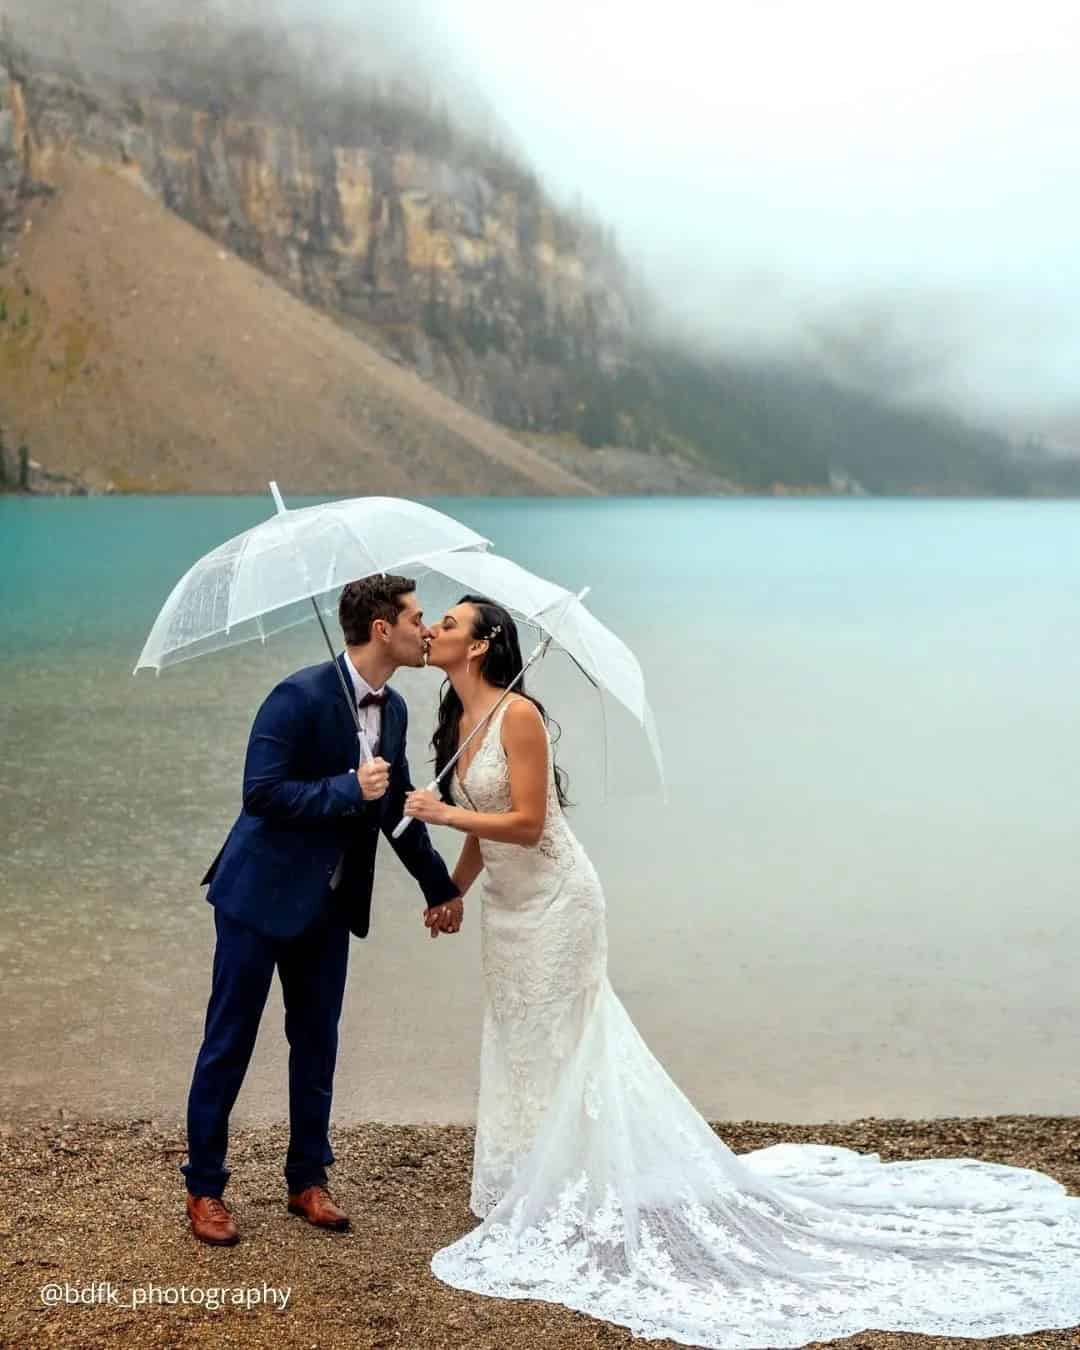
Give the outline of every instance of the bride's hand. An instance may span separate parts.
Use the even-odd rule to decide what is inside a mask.
[[[412,817],[431,824],[443,825],[448,824],[450,808],[437,796],[426,789],[420,789],[407,794],[404,807],[405,816]]]

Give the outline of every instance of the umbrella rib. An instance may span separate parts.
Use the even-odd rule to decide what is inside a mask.
[[[526,622],[535,623],[550,610],[560,603],[569,609],[569,602],[575,598],[573,593],[564,588],[559,588],[564,593],[557,596],[539,609],[532,611],[528,614],[524,615]]]
[[[322,595],[329,591],[334,589],[352,579],[329,581],[330,572],[336,572],[338,559],[335,552],[328,560],[327,569],[324,573],[323,580],[327,583],[318,594]],[[331,517],[332,527],[342,537],[347,541],[352,536],[347,523],[343,518],[340,512],[333,512]]]
[[[583,631],[579,631],[578,636],[583,650],[585,654],[592,663],[594,668],[599,668],[595,655],[590,646],[587,635]]]
[[[232,568],[232,582],[234,582],[239,573],[241,564],[253,537],[254,531],[258,526],[244,533],[241,546],[234,557]],[[235,591],[234,585],[230,584],[225,626],[224,630],[226,634],[230,632],[233,620],[233,599]]]
[[[645,702],[644,679],[643,674],[640,670],[640,664],[631,649],[616,634],[612,634],[628,654],[637,668],[638,676],[641,686],[641,698]],[[583,648],[595,667],[599,668],[595,653],[591,648],[587,637],[583,632],[580,636]],[[610,690],[621,704],[628,709],[638,722],[644,725],[643,712],[631,707],[620,698],[614,690]]]
[[[570,651],[564,647],[559,648],[573,663],[595,689],[600,690],[602,685],[593,677]]]
[[[340,522],[349,537],[353,539],[360,548],[364,551],[371,563],[373,570],[369,575],[373,575],[377,573],[384,574],[382,566],[375,558],[367,542],[355,528],[352,521],[346,517]]]

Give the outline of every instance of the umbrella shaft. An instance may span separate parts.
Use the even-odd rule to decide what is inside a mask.
[[[320,627],[326,642],[330,657],[338,676],[344,696],[352,714],[361,746],[361,757],[365,758],[363,751],[366,744],[355,698],[346,681],[339,662],[332,642],[316,600],[312,597],[311,602]]]
[[[495,705],[470,733],[434,781],[436,787],[453,768],[471,741],[491,719],[508,696],[513,692],[514,688],[523,678],[529,668],[549,647],[553,639],[549,636],[537,646],[520,671],[506,688]]]

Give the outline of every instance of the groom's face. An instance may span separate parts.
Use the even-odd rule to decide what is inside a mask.
[[[387,627],[388,643],[388,653],[398,666],[419,667],[423,665],[428,630],[423,623],[423,615],[414,592],[399,597],[399,614],[396,624]]]

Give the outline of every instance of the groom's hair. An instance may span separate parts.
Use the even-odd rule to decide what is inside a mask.
[[[416,591],[416,582],[412,579],[397,575],[376,575],[348,583],[343,589],[339,604],[339,621],[347,645],[364,645],[370,641],[372,623],[377,619],[382,619],[392,626],[396,624],[401,611],[400,597]]]

